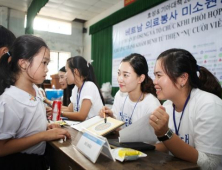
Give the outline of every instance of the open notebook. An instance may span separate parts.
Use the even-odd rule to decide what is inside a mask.
[[[124,122],[119,120],[108,117],[106,123],[104,122],[104,118],[99,117],[101,116],[96,116],[94,117],[89,119],[84,121],[84,122],[74,125],[70,126],[73,128],[79,131],[83,131],[81,130],[86,129],[98,135],[102,135],[102,136],[107,134],[111,132],[117,128],[123,125],[124,123]]]

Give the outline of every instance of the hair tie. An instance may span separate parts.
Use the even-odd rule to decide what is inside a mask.
[[[6,52],[10,58],[10,56],[11,56],[9,51],[7,52]]]
[[[196,70],[197,68],[197,77],[201,76],[200,75],[200,66],[199,65],[195,65],[197,66]]]
[[[89,67],[89,63],[90,65],[93,61],[94,60],[91,60],[87,61],[87,67]]]

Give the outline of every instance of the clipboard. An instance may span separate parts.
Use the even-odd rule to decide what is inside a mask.
[[[71,126],[73,128],[79,131],[83,131],[81,130],[86,129],[91,132],[95,134],[103,136],[111,132],[124,124],[124,122],[116,119],[110,118],[112,117],[107,117],[107,120],[105,124],[104,119],[99,116],[95,116],[95,117],[89,119],[84,121],[84,122]]]
[[[119,139],[108,139],[108,141],[111,147],[116,148],[116,147],[120,147],[129,148],[141,151],[155,150],[155,146],[147,143],[141,142],[127,142],[121,143],[117,140]]]

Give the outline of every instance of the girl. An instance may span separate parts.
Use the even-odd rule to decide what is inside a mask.
[[[95,78],[93,68],[91,64],[87,62],[84,58],[80,56],[75,56],[77,57],[72,57],[67,60],[66,67],[66,71],[65,77],[67,78],[67,82],[70,86],[70,84],[75,84],[75,86],[72,92],[72,94],[71,99],[70,97],[71,102],[67,109],[63,109],[61,115],[68,118],[68,119],[80,121],[90,118],[99,114],[99,110],[103,105],[104,103],[103,98],[99,89],[96,85],[95,82]]]
[[[47,169],[46,163],[43,156],[45,151],[46,141],[64,138],[66,136],[70,139],[70,134],[66,130],[59,128],[55,125],[48,125],[45,114],[45,109],[39,93],[38,88],[35,84],[41,84],[44,80],[48,71],[47,66],[50,59],[50,55],[48,47],[42,39],[29,35],[24,35],[16,39],[10,50],[10,52],[3,55],[0,61],[0,129],[0,165],[1,169]]]
[[[150,123],[154,130],[157,137],[162,142],[156,145],[157,150],[164,151],[169,151],[175,156],[187,161],[196,163],[203,169],[220,169],[222,167],[218,167],[220,163],[222,152],[222,131],[221,133],[222,125],[222,100],[220,99],[222,92],[221,87],[217,80],[207,69],[201,66],[198,66],[196,61],[192,54],[185,50],[181,49],[170,49],[160,54],[155,65],[155,78],[154,83],[157,93],[158,100],[168,100],[163,105],[156,109],[150,117]]]
[[[115,96],[114,103],[111,111],[108,107],[103,107],[100,112],[100,116],[102,117],[105,112],[108,116],[124,121],[125,123],[125,128],[131,124],[144,116],[153,112],[160,104],[160,103],[156,97],[155,91],[152,80],[148,75],[148,67],[146,59],[142,55],[134,53],[126,57],[122,60],[118,70],[118,78],[117,78],[119,85],[120,89]]]

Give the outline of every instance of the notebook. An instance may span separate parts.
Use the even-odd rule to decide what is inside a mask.
[[[119,147],[129,148],[141,151],[151,150],[155,150],[155,146],[153,145],[142,142],[129,142],[119,143],[118,139],[108,139],[108,141],[110,145],[112,148]]]

